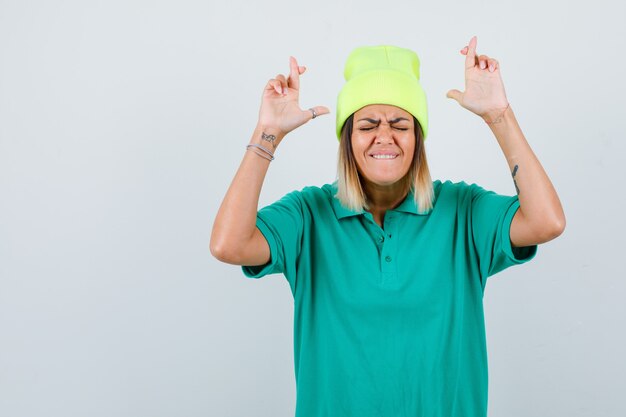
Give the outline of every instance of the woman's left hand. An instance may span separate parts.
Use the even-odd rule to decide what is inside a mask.
[[[470,41],[468,46],[466,46],[461,50],[461,54],[466,55],[465,66],[465,91],[461,92],[455,89],[449,90],[446,96],[455,100],[463,107],[482,117],[485,121],[489,121],[497,114],[501,113],[509,105],[505,92],[502,80],[498,61],[485,55],[476,56],[476,49],[477,39],[475,35]]]

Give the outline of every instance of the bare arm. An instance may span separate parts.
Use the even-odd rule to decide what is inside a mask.
[[[510,106],[494,122],[489,125],[497,140],[508,162],[518,196],[520,206],[512,221],[510,231],[511,244],[516,247],[528,246],[547,242],[559,236],[565,228],[565,216],[558,196],[548,176],[526,140]]]
[[[510,240],[514,247],[529,246],[546,242],[559,236],[565,228],[565,216],[558,196],[550,180],[526,140],[508,103],[500,73],[500,66],[498,61],[485,55],[476,55],[477,40],[474,36],[460,52],[466,56],[465,65],[465,91],[461,92],[455,89],[448,92],[447,97],[454,99],[463,107],[482,117],[489,125],[497,140],[508,162],[518,195],[520,206],[513,219],[510,230]]]
[[[223,262],[241,265],[261,265],[267,263],[270,259],[270,250],[266,240],[256,226],[256,219],[259,196],[269,165],[270,161],[252,151],[247,151],[234,177],[215,218],[211,236],[210,250],[214,257]],[[258,144],[271,150],[273,146],[268,144],[268,141],[262,139],[262,132],[276,136],[275,145],[283,138],[269,127],[265,129],[261,126],[257,126],[254,131],[250,143]]]
[[[238,170],[228,189],[214,221],[209,248],[212,255],[220,261],[238,265],[263,265],[270,260],[270,249],[266,240],[256,225],[259,196],[270,163],[269,156],[262,150],[253,147],[246,151]],[[288,133],[312,119],[313,112],[300,109],[298,102],[299,94],[299,75],[305,72],[305,67],[297,65],[296,59],[290,56],[290,73],[288,78],[280,74],[266,84],[263,94],[259,120],[249,143],[259,145],[273,153],[279,144]],[[329,108],[317,105],[314,109],[317,115],[329,114]]]

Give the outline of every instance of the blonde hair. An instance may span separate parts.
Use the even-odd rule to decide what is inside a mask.
[[[342,127],[338,158],[337,174],[338,190],[336,196],[344,207],[354,211],[359,211],[369,208],[366,194],[361,182],[361,178],[353,152],[351,141],[354,113],[346,121]],[[431,178],[426,158],[422,129],[417,119],[413,117],[415,129],[416,144],[413,159],[407,175],[401,180],[405,185],[406,192],[413,191],[415,203],[419,212],[429,212],[433,206],[434,192]]]

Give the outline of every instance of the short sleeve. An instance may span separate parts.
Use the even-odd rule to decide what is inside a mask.
[[[283,273],[293,287],[295,283],[295,266],[300,252],[303,229],[303,219],[302,200],[297,190],[286,195],[276,202],[261,209],[257,212],[256,225],[265,238],[270,248],[270,261],[264,265],[250,266],[242,266],[242,270],[245,276],[251,278],[260,278],[270,274]]]
[[[474,244],[478,254],[481,277],[486,278],[495,274],[511,266],[527,262],[536,256],[537,245],[516,248],[512,246],[510,238],[510,228],[512,220],[520,205],[517,196],[510,196],[500,195],[477,186],[473,185],[471,205],[471,227]]]

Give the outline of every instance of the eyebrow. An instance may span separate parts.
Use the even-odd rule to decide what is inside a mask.
[[[403,120],[409,121],[409,119],[403,117],[399,117],[395,119],[389,121],[389,125],[390,124],[396,123]],[[357,120],[360,121],[367,121],[376,124],[380,123],[380,120],[378,120],[370,118],[364,118],[362,119]]]

